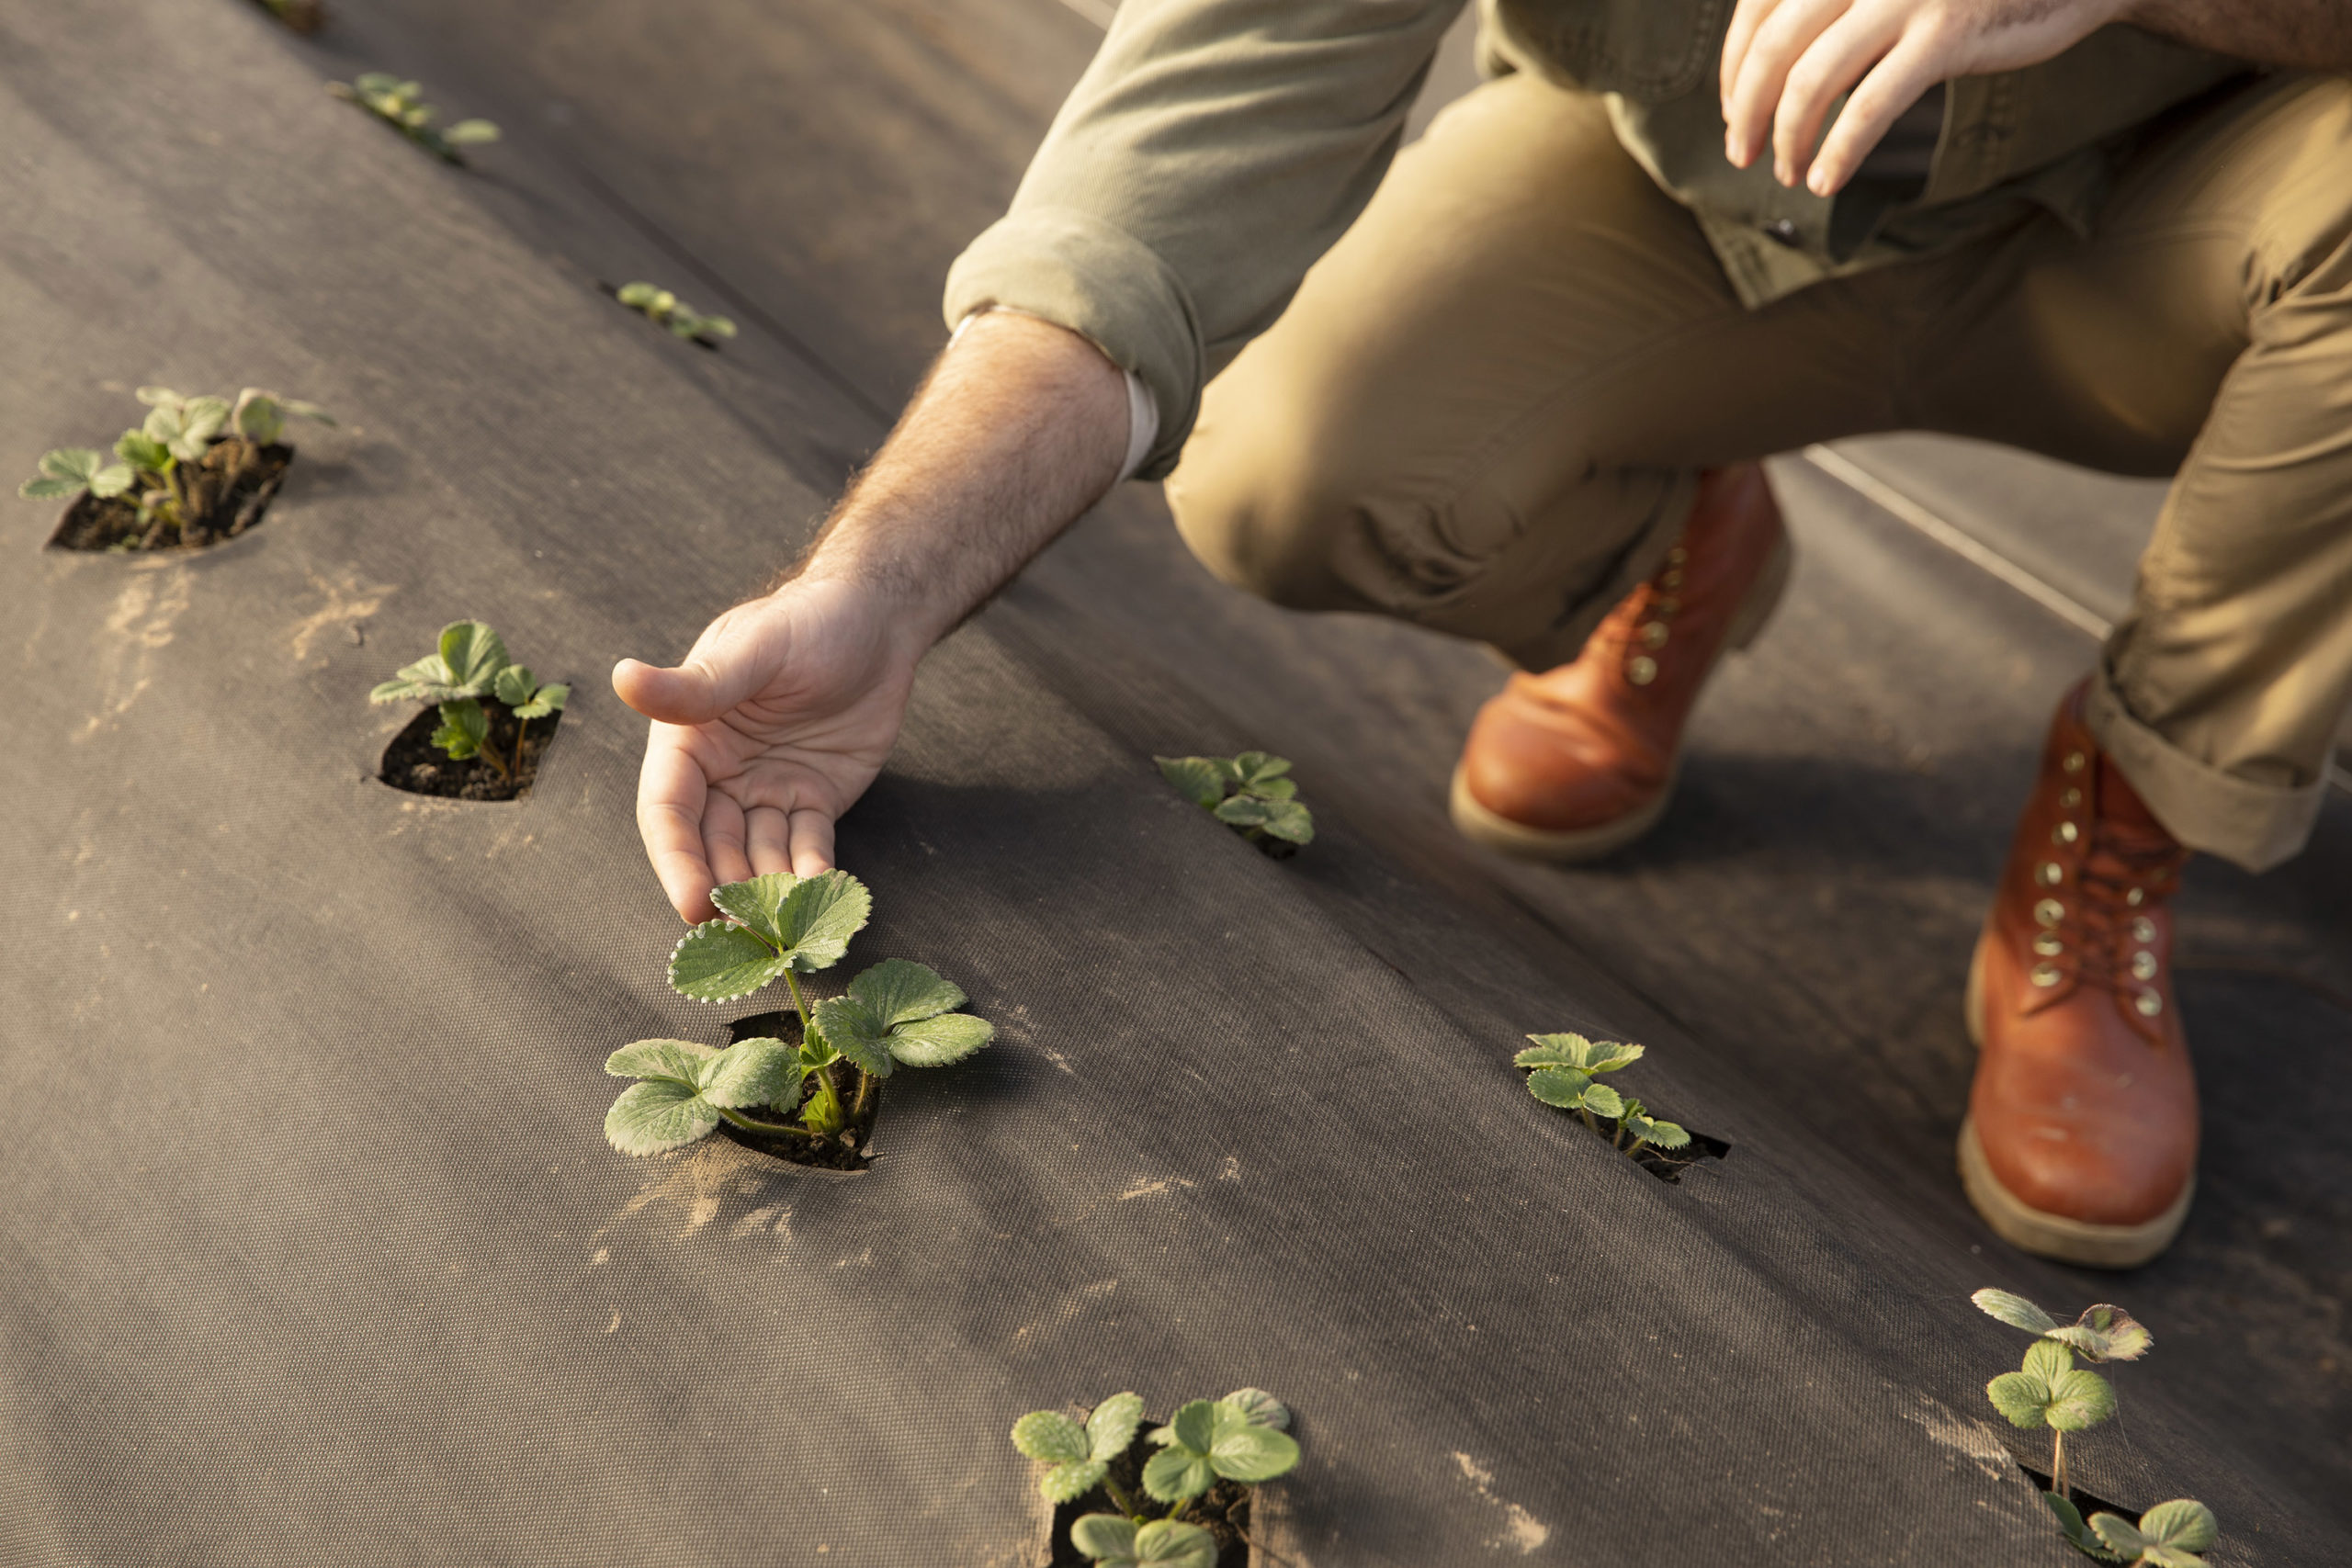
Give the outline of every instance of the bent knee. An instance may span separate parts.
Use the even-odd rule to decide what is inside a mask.
[[[1333,570],[1333,551],[1358,503],[1366,477],[1334,458],[1329,444],[1290,421],[1232,417],[1213,389],[1165,491],[1180,535],[1194,556],[1220,581],[1278,604],[1295,609],[1362,608],[1360,598],[1346,589]]]

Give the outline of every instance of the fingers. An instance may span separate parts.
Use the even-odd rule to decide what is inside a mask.
[[[1765,146],[1767,130],[1774,122],[1790,69],[1828,26],[1847,11],[1849,0],[1780,0],[1768,16],[1760,19],[1742,55],[1735,83],[1724,107],[1727,158],[1737,167],[1747,167]]]
[[[747,853],[753,875],[793,872],[789,841],[789,811],[775,807],[759,806],[745,811]]]
[[[677,731],[662,725],[653,726],[640,773],[637,812],[638,823],[652,868],[667,897],[684,920],[693,923],[717,917],[708,896],[716,882],[705,851],[702,823],[708,789],[703,771],[688,754]]]
[[[835,839],[834,822],[830,815],[820,809],[802,807],[790,814],[790,845],[793,872],[801,876],[816,875],[832,867]]]
[[[1890,20],[1875,8],[1857,8],[1848,12],[1816,37],[1789,70],[1774,117],[1774,172],[1782,184],[1794,186],[1815,163],[1815,149],[1832,104],[1855,86],[1900,38],[1900,21]],[[1889,112],[1860,143],[1863,152],[1875,146],[1894,117]],[[1850,99],[1838,113],[1839,128],[1849,126],[1857,107]],[[1806,185],[1817,195],[1828,194],[1809,178]]]
[[[1895,120],[1943,73],[1935,45],[1925,38],[1906,37],[1856,87],[1813,161],[1806,185],[1815,195],[1828,197],[1842,189]]]
[[[1745,57],[1758,29],[1778,6],[1781,0],[1739,0],[1729,26],[1719,69],[1719,92],[1728,121],[1729,107]]]
[[[747,851],[745,812],[739,803],[724,793],[713,792],[707,797],[702,824],[702,837],[710,869],[720,884],[742,881],[753,874]]]

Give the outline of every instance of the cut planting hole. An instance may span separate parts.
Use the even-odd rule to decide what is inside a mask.
[[[795,1135],[769,1135],[722,1121],[718,1132],[742,1146],[793,1164],[833,1170],[863,1171],[876,1156],[869,1152],[886,1082],[874,1078],[861,1106],[852,1101],[853,1114],[839,1134],[820,1141]],[[753,1039],[797,1039],[801,1028],[797,1014],[790,1010],[754,1014],[730,1023],[729,1045]],[[803,1080],[799,1102],[803,1105],[819,1091],[814,1076]],[[781,1119],[791,1122],[801,1113],[797,1110]],[[763,1111],[754,1113],[763,1119],[777,1112]]]
[[[142,518],[141,507],[126,494],[100,497],[85,490],[74,499],[49,541],[50,547],[75,551],[122,553],[209,547],[245,533],[260,523],[293,460],[294,447],[279,442],[260,446],[218,437],[210,443],[202,458],[182,469],[177,479],[186,495],[185,520],[176,525],[154,510]]]
[[[2103,1512],[2115,1514],[2136,1525],[2142,1517],[2141,1512],[2103,1499],[2078,1486],[2070,1486],[2069,1498],[2082,1517],[2086,1519],[2095,1514]],[[2037,1492],[2046,1497],[2051,1495],[2052,1476],[2019,1461],[2017,1467],[2033,1484]]]
[[[1683,1174],[1702,1159],[1724,1160],[1733,1147],[1726,1142],[1688,1128],[1689,1144],[1672,1151],[1645,1145],[1630,1154],[1632,1161],[1662,1181],[1678,1185]],[[1593,1129],[1596,1134],[1616,1145],[1620,1144],[1618,1122],[1607,1118],[1596,1118]]]
[[[462,760],[454,760],[434,739],[446,722],[437,709],[429,707],[417,714],[393,739],[383,754],[379,771],[380,782],[407,793],[474,801],[504,801],[518,798],[529,790],[563,716],[560,710],[520,726],[508,705],[494,698],[481,698],[479,705],[489,729],[481,750]]]
[[[1111,1461],[1106,1481],[1069,1503],[1058,1504],[1053,1508],[1049,1540],[1041,1560],[1050,1568],[1099,1568],[1095,1562],[1080,1551],[1070,1540],[1070,1529],[1078,1519],[1089,1514],[1124,1515],[1124,1509],[1113,1498],[1110,1487],[1139,1504],[1148,1500],[1141,1478],[1144,1465],[1159,1450],[1148,1440],[1148,1432],[1165,1424],[1157,1418],[1148,1418],[1122,1456]],[[1250,1541],[1254,1488],[1220,1479],[1204,1494],[1184,1504],[1175,1517],[1207,1530],[1216,1543],[1216,1568],[1251,1568],[1252,1557]],[[1150,1514],[1156,1517],[1162,1511],[1155,1506]]]

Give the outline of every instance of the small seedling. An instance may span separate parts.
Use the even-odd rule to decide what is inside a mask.
[[[1186,1517],[1221,1479],[1247,1488],[1286,1473],[1299,1462],[1299,1446],[1286,1433],[1290,1415],[1279,1401],[1261,1389],[1242,1389],[1216,1401],[1195,1400],[1182,1406],[1169,1424],[1148,1433],[1148,1440],[1160,1450],[1143,1465],[1140,1479],[1145,1495],[1168,1509],[1157,1519],[1112,1473],[1112,1466],[1128,1451],[1142,1418],[1142,1400],[1134,1393],[1122,1393],[1098,1404],[1084,1425],[1059,1412],[1035,1411],[1017,1421],[1011,1435],[1020,1453],[1046,1466],[1038,1479],[1040,1492],[1050,1503],[1071,1504],[1099,1486],[1121,1513],[1083,1515],[1071,1525],[1070,1541],[1083,1556],[1115,1568],[1146,1563],[1163,1568],[1214,1568],[1217,1555],[1216,1538],[1204,1524]]]
[[[2175,1499],[2154,1505],[2135,1524],[2113,1513],[2095,1513],[2089,1522],[2089,1529],[2104,1551],[2090,1554],[2132,1568],[2143,1564],[2153,1568],[2203,1568],[2203,1552],[2211,1549],[2218,1536],[2218,1521],[2211,1509],[2194,1499]]]
[[[1314,840],[1312,812],[1296,798],[1296,783],[1288,775],[1292,763],[1261,751],[1246,751],[1233,758],[1154,757],[1164,777],[1189,798],[1271,855],[1286,855]]]
[[[777,872],[719,886],[710,896],[723,918],[695,926],[674,947],[668,969],[672,987],[691,998],[714,1002],[734,999],[784,977],[802,1029],[797,1045],[772,1038],[745,1039],[721,1050],[674,1040],[641,1040],[611,1055],[605,1071],[643,1080],[624,1090],[606,1115],[605,1134],[615,1148],[632,1156],[661,1153],[695,1142],[726,1122],[751,1133],[851,1146],[878,1084],[899,1066],[942,1066],[965,1058],[991,1042],[994,1026],[957,1010],[966,993],[922,964],[888,958],[852,979],[844,995],[808,1005],[796,976],[835,965],[870,917],[871,894],[856,877],[837,870],[805,878]],[[797,1123],[763,1121],[741,1112],[764,1107],[798,1119]]]
[[[729,317],[701,314],[682,302],[673,292],[640,280],[624,285],[615,292],[618,302],[640,312],[682,340],[699,342],[711,348],[737,334],[737,326]]]
[[[417,144],[454,165],[464,166],[460,147],[496,141],[502,135],[498,127],[487,119],[467,118],[440,129],[431,124],[439,111],[422,100],[422,84],[383,73],[366,73],[351,83],[333,82],[326,85],[328,92],[366,109]]]
[[[150,408],[141,424],[125,432],[114,445],[114,463],[94,449],[60,447],[42,456],[39,476],[21,486],[19,495],[39,499],[72,498],[85,491],[97,500],[124,498],[136,508],[142,548],[172,540],[190,545],[216,534],[215,516],[233,502],[241,486],[261,469],[264,449],[279,443],[288,414],[334,424],[333,417],[315,404],[248,387],[232,401],[211,395],[185,396],[166,387],[141,387],[135,395]]]
[[[2112,1387],[2103,1376],[2074,1366],[2074,1353],[2067,1346],[2051,1339],[2038,1338],[2027,1349],[2020,1371],[1999,1375],[1987,1383],[1986,1395],[2002,1415],[2018,1427],[2030,1429],[2046,1426],[2052,1431],[2052,1494],[2064,1502],[2070,1491],[2064,1439],[2067,1433],[2084,1431],[2109,1418],[2117,1409]]]
[[[1645,1150],[1672,1151],[1688,1148],[1693,1138],[1682,1125],[1651,1116],[1644,1103],[1596,1080],[1640,1059],[1646,1052],[1645,1046],[1630,1043],[1594,1041],[1575,1033],[1529,1034],[1530,1045],[1517,1053],[1514,1065],[1531,1070],[1526,1083],[1531,1095],[1548,1105],[1577,1113],[1589,1129],[1611,1138],[1611,1145],[1637,1160]],[[1614,1123],[1606,1130],[1600,1123],[1605,1119]]]
[[[455,761],[480,757],[510,784],[520,779],[527,723],[562,710],[568,700],[568,683],[539,684],[529,668],[511,662],[502,637],[485,623],[470,620],[451,623],[440,633],[436,652],[399,669],[393,679],[378,684],[370,693],[371,704],[417,700],[437,704],[441,721],[431,740]],[[516,724],[511,760],[487,744],[491,724],[481,700],[487,696],[507,705]]]

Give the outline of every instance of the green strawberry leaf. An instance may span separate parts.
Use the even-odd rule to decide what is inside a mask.
[[[451,623],[439,635],[437,655],[461,695],[479,696],[487,694],[498,672],[509,664],[507,650],[499,634],[483,622],[469,620]]]
[[[1303,846],[1312,842],[1315,835],[1312,815],[1308,808],[1296,801],[1277,799],[1269,803],[1266,815],[1261,824],[1262,829],[1270,837]]]
[[[969,1056],[990,1043],[995,1032],[991,1023],[968,1014],[951,1013],[899,1026],[888,1032],[888,1050],[899,1064],[913,1066],[935,1066],[948,1065]]]
[[[878,1078],[889,1077],[897,1064],[888,1045],[888,1032],[865,1006],[849,997],[820,1000],[812,1010],[812,1019],[831,1046],[868,1074]]]
[[[499,140],[502,133],[493,122],[479,118],[469,118],[456,122],[441,132],[443,139],[451,143],[460,145],[487,143]]]
[[[1970,1299],[1981,1310],[2002,1322],[2038,1336],[2049,1335],[2060,1325],[2052,1316],[2034,1303],[2015,1293],[1985,1287],[1974,1292]]]
[[[487,739],[489,728],[487,716],[477,701],[469,697],[439,703],[438,710],[441,723],[431,737],[431,743],[443,750],[454,761],[463,761],[477,756]]]
[[[1541,1101],[1563,1109],[1572,1110],[1580,1107],[1585,1092],[1593,1081],[1583,1072],[1565,1066],[1544,1066],[1532,1073],[1527,1081],[1529,1091]]]
[[[168,449],[138,428],[123,433],[115,445],[115,454],[135,469],[156,473],[164,471],[174,460]]]
[[[1532,1044],[1519,1053],[1514,1061],[1520,1066],[1559,1066],[1593,1075],[1614,1071],[1643,1057],[1646,1048],[1631,1043],[1592,1041],[1576,1032],[1527,1035]]]
[[[1146,1524],[1136,1532],[1134,1562],[1140,1568],[1215,1568],[1217,1553],[1214,1537],[1203,1528],[1185,1522],[1161,1518]],[[1112,1559],[1114,1568],[1124,1568]]]
[[[2152,1347],[2153,1335],[2126,1311],[2111,1304],[2101,1303],[2086,1308],[2075,1324],[2042,1330],[2046,1337],[2066,1344],[2094,1363],[2135,1359]]]
[[[45,453],[38,463],[40,476],[21,485],[19,494],[29,499],[52,499],[74,494],[85,490],[96,491],[97,479],[105,468],[104,455],[92,448],[60,448]],[[130,479],[126,470],[123,485],[111,493],[120,493],[120,488],[127,488]]]
[[[527,667],[517,664],[509,664],[496,671],[492,687],[492,694],[511,707],[520,707],[530,701],[537,688],[533,673]]]
[[[715,1106],[730,1109],[774,1104],[797,1092],[804,1074],[794,1048],[775,1038],[752,1038],[737,1042],[703,1062],[699,1084],[703,1097]]]
[[[1142,1397],[1132,1392],[1124,1392],[1102,1401],[1091,1413],[1085,1427],[1090,1443],[1090,1458],[1107,1462],[1124,1454],[1132,1442],[1143,1413]]]
[[[1207,1454],[1212,1467],[1222,1478],[1251,1485],[1283,1474],[1295,1466],[1301,1454],[1297,1443],[1285,1433],[1256,1423],[1241,1411],[1221,1403],[1215,1407],[1214,1439]]]
[[[2200,1553],[2212,1548],[2218,1537],[2218,1521],[2211,1508],[2194,1499],[2175,1499],[2158,1503],[2146,1511],[2138,1521],[2137,1529],[2145,1537],[2167,1547]]]
[[[1268,1392],[1253,1387],[1246,1387],[1228,1393],[1217,1403],[1239,1413],[1249,1421],[1278,1431],[1286,1430],[1290,1421],[1289,1412],[1282,1403]]]
[[[702,1079],[703,1062],[718,1054],[713,1047],[682,1040],[657,1038],[635,1042],[610,1054],[604,1069],[615,1077],[665,1079],[697,1089]]]
[[[1156,756],[1154,760],[1166,779],[1192,802],[1204,808],[1213,808],[1226,795],[1226,777],[1216,760],[1201,757],[1169,758]]]
[[[1230,826],[1250,827],[1261,826],[1269,821],[1273,810],[1273,804],[1255,796],[1237,794],[1219,802],[1212,808],[1214,816]]]
[[[1087,1461],[1093,1451],[1087,1429],[1070,1416],[1060,1412],[1041,1410],[1027,1414],[1015,1422],[1010,1436],[1017,1450],[1029,1459],[1052,1463]]]
[[[519,720],[536,719],[564,709],[568,701],[569,686],[565,683],[549,683],[538,688],[531,701],[513,707],[514,716]]]
[[[1142,1480],[1146,1492],[1158,1502],[1174,1504],[1205,1493],[1215,1481],[1216,1476],[1208,1457],[1176,1442],[1150,1457],[1144,1468]]]
[[[2052,1382],[2052,1395],[2045,1419],[2048,1426],[2062,1431],[2080,1431],[2101,1423],[2114,1415],[2116,1403],[2111,1385],[2098,1373],[2079,1369],[2069,1371]]]
[[[716,908],[764,939],[793,970],[805,973],[831,966],[844,955],[851,938],[868,922],[872,898],[863,883],[844,871],[833,870],[806,879],[777,872],[719,886],[711,896]]]
[[[1252,750],[1240,753],[1231,761],[1232,775],[1238,786],[1245,790],[1262,791],[1264,785],[1290,772],[1292,764],[1289,761],[1265,752]]]
[[[846,991],[886,1027],[931,1018],[964,1005],[966,993],[925,965],[893,957],[880,962],[850,981]]]
[[[719,1124],[719,1113],[692,1087],[664,1077],[632,1084],[621,1093],[606,1114],[605,1129],[609,1144],[621,1154],[641,1156],[686,1145],[708,1134]]]
[[[1069,1534],[1071,1544],[1086,1558],[1125,1568],[1136,1562],[1136,1544],[1138,1528],[1134,1520],[1119,1515],[1090,1514],[1074,1520]]]
[[[2050,1491],[2041,1494],[2046,1506],[2057,1519],[2063,1534],[2076,1550],[2098,1562],[2116,1562],[2120,1561],[2104,1548],[2086,1524],[2078,1509],[2072,1502]]]
[[[759,989],[785,973],[786,961],[747,928],[723,920],[712,920],[695,926],[674,945],[669,966],[669,981],[675,990],[694,999],[714,1002],[730,1000]]]

